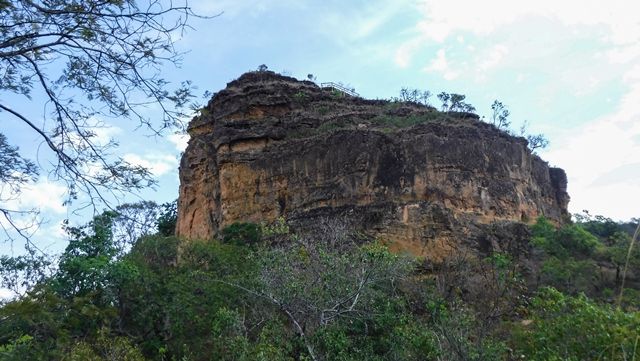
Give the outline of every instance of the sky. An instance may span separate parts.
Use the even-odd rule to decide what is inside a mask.
[[[169,66],[162,73],[174,83],[190,78],[201,92],[222,90],[229,81],[265,63],[271,70],[302,79],[313,73],[318,82],[334,81],[350,85],[364,98],[391,98],[403,87],[465,94],[481,115],[489,117],[493,100],[498,99],[509,107],[514,130],[527,120],[530,133],[544,133],[551,144],[539,154],[551,165],[565,169],[569,178],[570,213],[586,210],[621,221],[640,216],[640,7],[629,0],[591,1],[497,1],[326,0],[322,1],[286,0],[193,0],[189,3],[198,14],[219,16],[209,19],[192,19],[192,29],[176,39],[178,48],[186,52],[180,68]],[[151,138],[122,121],[110,123],[99,131],[100,138],[119,140],[118,154],[133,163],[149,167],[159,181],[157,189],[145,191],[130,200],[145,199],[160,203],[176,199],[178,192],[178,168],[180,153],[186,145],[187,137],[177,134]],[[42,176],[36,184],[23,190],[19,207],[40,207],[45,221],[36,235],[42,249],[52,252],[61,251],[66,245],[60,222],[68,218],[72,224],[84,224],[90,217],[74,214],[74,209],[63,205],[66,188]],[[39,157],[40,140],[34,134],[0,124],[0,130],[28,156]],[[10,253],[13,245],[4,244],[0,250],[2,254]]]

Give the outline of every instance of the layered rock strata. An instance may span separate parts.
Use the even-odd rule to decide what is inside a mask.
[[[319,217],[342,219],[371,235],[388,241],[393,248],[432,258],[442,258],[466,241],[476,247],[501,247],[482,230],[504,222],[530,222],[542,214],[560,223],[567,215],[567,179],[563,170],[551,167],[528,149],[526,139],[511,136],[467,113],[444,113],[420,104],[365,99],[348,96],[334,89],[323,89],[308,81],[302,81],[268,72],[251,72],[243,75],[214,96],[199,116],[193,119],[188,129],[191,138],[181,161],[177,235],[186,238],[213,238],[225,227],[235,222],[269,222],[283,215],[301,228],[312,227]]]

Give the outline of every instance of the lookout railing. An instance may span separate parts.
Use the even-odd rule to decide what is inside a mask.
[[[325,82],[320,84],[320,87],[324,89],[325,88],[330,88],[344,93],[351,96],[355,97],[359,97],[359,94],[353,90],[346,87],[340,84],[332,82]]]

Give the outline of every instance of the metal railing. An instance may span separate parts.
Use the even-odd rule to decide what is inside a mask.
[[[329,88],[334,89],[341,92],[354,97],[359,97],[359,94],[352,89],[349,89],[344,86],[343,85],[332,82],[324,82],[326,83],[321,83],[320,86],[322,88]]]

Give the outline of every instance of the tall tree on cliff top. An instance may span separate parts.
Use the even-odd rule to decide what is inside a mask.
[[[17,147],[0,131],[0,221],[6,235],[10,229],[25,236],[25,225],[15,219],[25,211],[11,208],[10,201],[17,198],[25,185],[45,173],[68,188],[67,202],[84,199],[78,206],[95,206],[104,202],[111,196],[139,190],[155,183],[148,170],[112,155],[117,144],[111,140],[102,142],[96,134],[109,118],[129,119],[139,126],[158,134],[163,131],[180,127],[180,120],[189,110],[193,87],[188,80],[176,86],[163,79],[160,72],[163,65],[170,64],[178,65],[182,55],[174,46],[174,42],[188,26],[187,21],[195,15],[185,0],[0,0],[0,111],[2,123],[18,122],[42,140],[39,156],[46,160],[35,163],[21,156]],[[44,108],[43,116],[34,116],[15,106],[18,98],[24,98],[38,109]],[[162,117],[151,119],[143,109],[152,106],[160,106]]]

